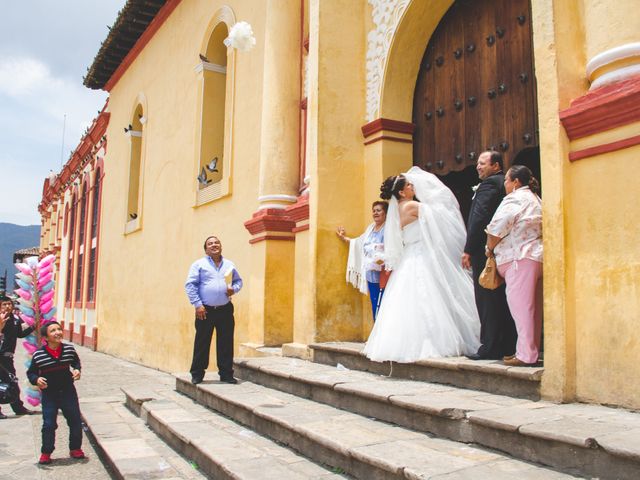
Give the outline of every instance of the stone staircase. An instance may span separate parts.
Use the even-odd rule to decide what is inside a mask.
[[[541,369],[506,367],[497,362],[471,362],[465,359],[433,360],[410,365],[371,363],[360,354],[361,343],[312,344],[315,363],[295,358],[275,356],[236,360],[236,376],[242,380],[238,385],[221,384],[215,375],[207,376],[202,384],[193,386],[188,375],[176,375],[176,390],[146,388],[125,390],[129,415],[147,426],[156,436],[198,467],[198,472],[216,479],[309,479],[340,478],[379,479],[566,479],[571,478],[640,479],[640,414],[622,410],[582,404],[559,405],[538,400]],[[174,458],[171,474],[151,476],[122,476],[118,478],[193,478],[174,474],[182,468]]]

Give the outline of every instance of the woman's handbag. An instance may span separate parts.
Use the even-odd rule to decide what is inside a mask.
[[[15,402],[19,397],[19,387],[16,378],[0,365],[0,367],[6,372],[8,380],[4,380],[0,381],[0,404],[9,404]]]
[[[498,274],[496,262],[494,256],[488,257],[484,268],[479,277],[479,283],[483,288],[493,290],[499,287],[504,283],[504,279]]]

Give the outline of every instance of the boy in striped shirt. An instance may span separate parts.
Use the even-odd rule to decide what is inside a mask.
[[[57,415],[60,408],[67,421],[70,432],[69,442],[70,456],[75,459],[82,459],[86,458],[81,448],[82,440],[82,424],[77,394],[74,384],[81,376],[81,367],[80,360],[73,346],[62,342],[63,334],[60,324],[54,321],[41,327],[40,333],[47,343],[34,352],[27,374],[29,381],[40,388],[42,392],[42,410],[43,418],[41,454],[39,464],[51,464],[51,455],[55,447],[55,432],[57,428]]]

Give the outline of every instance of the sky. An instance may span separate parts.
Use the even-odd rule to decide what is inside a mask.
[[[107,92],[91,90],[83,86],[82,79],[108,33],[107,26],[113,24],[126,0],[23,0],[12,2],[2,2],[0,21],[0,221],[22,225],[41,224],[37,206],[41,199],[44,180],[52,169],[57,174],[79,142],[83,132],[103,106],[107,96]]]

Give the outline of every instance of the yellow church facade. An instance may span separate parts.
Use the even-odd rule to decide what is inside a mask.
[[[235,299],[236,355],[259,355],[261,347],[282,346],[285,354],[306,357],[313,342],[366,340],[371,327],[369,302],[345,282],[346,249],[334,232],[342,224],[352,236],[364,231],[382,179],[417,164],[447,179],[463,204],[468,190],[465,179],[480,151],[490,147],[502,149],[509,164],[532,161],[543,184],[544,248],[544,370],[541,396],[556,401],[582,401],[640,408],[640,379],[634,372],[640,357],[640,226],[633,175],[640,164],[640,22],[636,1],[558,0],[489,1],[445,0],[168,0],[150,8],[132,0],[123,8],[88,73],[84,84],[109,91],[101,202],[95,316],[99,350],[167,371],[185,371],[191,360],[195,316],[183,289],[189,265],[203,254],[204,238],[216,234],[245,282]],[[248,22],[256,41],[252,49],[228,47],[224,42],[234,25]],[[43,201],[41,208],[46,231],[54,202]],[[65,212],[65,196],[58,198],[55,211]],[[65,313],[63,297],[58,293],[58,310]]]

